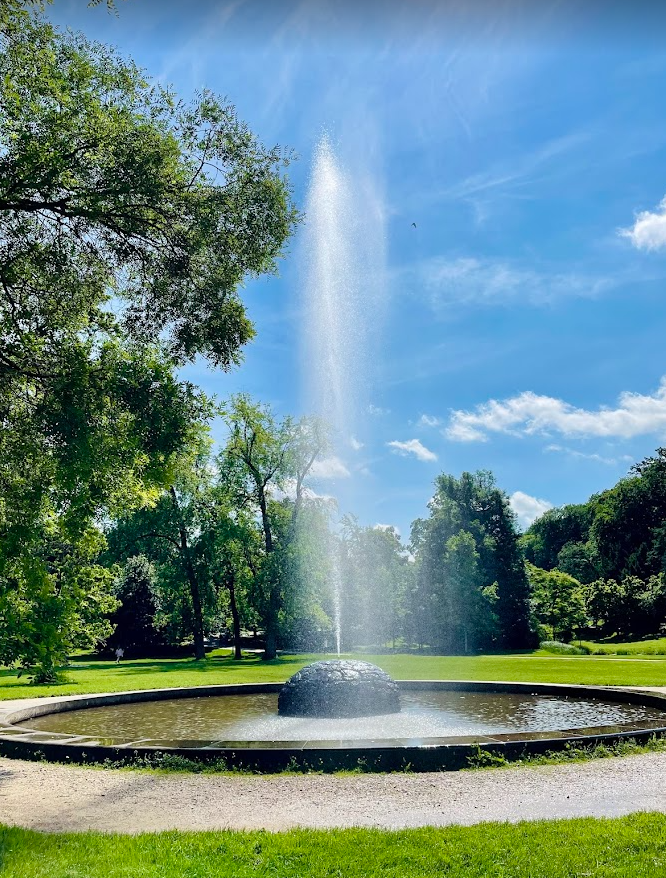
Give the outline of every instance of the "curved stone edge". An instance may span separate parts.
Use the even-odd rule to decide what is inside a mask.
[[[159,742],[130,742],[105,745],[92,738],[17,728],[12,724],[46,714],[112,704],[219,695],[279,692],[283,683],[220,685],[101,694],[88,696],[67,696],[17,709],[17,701],[4,712],[0,701],[0,755],[14,758],[76,764],[132,763],[139,759],[161,755],[180,756],[196,762],[224,761],[228,767],[270,773],[292,768],[325,772],[356,768],[361,763],[365,769],[375,771],[430,771],[457,770],[468,767],[470,758],[481,749],[509,760],[577,746],[589,746],[599,743],[613,744],[627,739],[644,742],[655,736],[666,736],[666,694],[641,689],[555,684],[484,681],[397,681],[401,689],[414,691],[433,690],[504,692],[602,698],[606,700],[656,707],[665,711],[664,724],[646,723],[629,726],[605,726],[559,732],[521,733],[472,738],[435,738],[417,746],[351,745],[346,748],[328,747],[306,741],[285,743],[268,749],[253,747],[251,742],[228,742],[224,745],[201,741],[186,742],[189,746],[159,746]]]

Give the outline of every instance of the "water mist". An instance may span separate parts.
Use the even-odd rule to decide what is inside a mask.
[[[331,429],[332,445],[330,457],[319,464],[315,472],[325,493],[336,497],[339,511],[354,511],[355,492],[364,477],[353,471],[360,469],[358,454],[361,444],[358,437],[366,435],[374,330],[377,326],[384,258],[383,217],[371,176],[361,173],[349,174],[338,158],[328,137],[323,135],[315,151],[306,205],[305,227],[304,342],[302,372],[305,381],[306,408],[324,419]],[[333,538],[325,548],[333,599],[336,646],[340,655],[341,602],[342,580],[337,544]]]

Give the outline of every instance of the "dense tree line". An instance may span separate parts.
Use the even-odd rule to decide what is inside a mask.
[[[526,559],[533,565],[545,571],[558,571],[576,579],[580,586],[578,592],[586,607],[586,619],[579,627],[586,625],[604,635],[641,636],[660,633],[666,617],[666,449],[658,448],[654,455],[635,465],[627,477],[622,479],[612,488],[592,497],[586,504],[571,505],[548,511],[531,525],[521,540]]]

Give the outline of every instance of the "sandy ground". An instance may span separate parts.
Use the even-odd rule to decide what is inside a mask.
[[[0,759],[0,822],[46,831],[81,831],[89,829],[128,833],[167,830],[254,829],[283,830],[295,827],[327,828],[357,826],[395,828],[423,826],[582,816],[618,816],[641,810],[666,812],[666,754],[657,753],[565,765],[444,773],[337,776],[295,776],[235,777],[101,770]]]

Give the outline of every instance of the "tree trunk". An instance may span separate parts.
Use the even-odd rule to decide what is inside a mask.
[[[238,660],[242,659],[241,640],[241,630],[240,617],[236,600],[234,579],[232,577],[228,586],[233,625],[234,659]]]
[[[270,588],[268,613],[266,617],[265,632],[266,643],[263,660],[274,660],[277,656],[277,630],[280,599],[280,587],[278,583],[273,583]],[[270,555],[274,550],[274,546],[264,487],[258,484],[260,508],[265,541],[266,554]]]
[[[190,590],[194,618],[193,633],[195,660],[205,659],[203,615],[199,586],[190,555],[186,529],[181,516],[175,489],[172,485],[169,490],[173,506],[177,516],[181,547],[181,555]]]
[[[267,628],[265,636],[266,644],[263,656],[263,660],[274,660],[277,656],[277,636],[276,625],[271,623]]]
[[[272,585],[269,597],[269,604],[266,622],[266,629],[265,634],[266,642],[265,651],[263,656],[264,660],[271,660],[277,658],[277,643],[278,621],[280,602],[280,588],[278,583]]]

